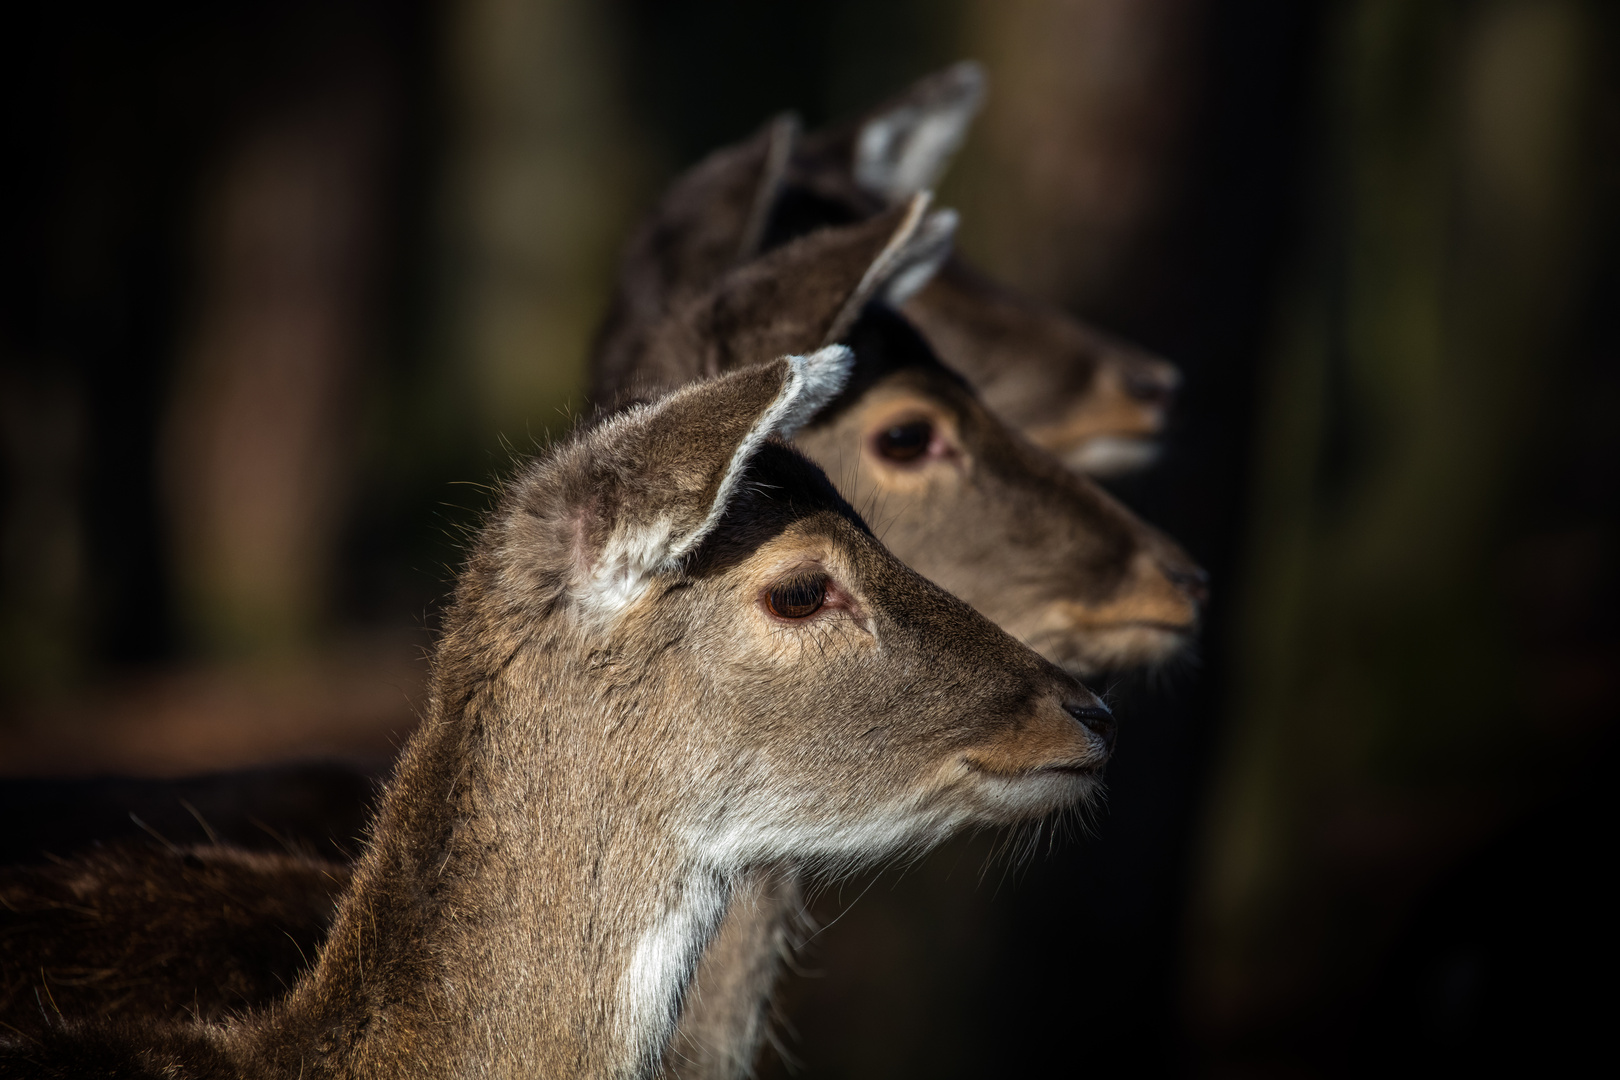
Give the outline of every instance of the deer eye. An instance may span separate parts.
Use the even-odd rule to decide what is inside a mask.
[[[925,420],[918,420],[888,427],[878,434],[875,440],[876,449],[881,456],[894,461],[909,462],[918,459],[928,450],[933,437],[933,425]]]
[[[767,605],[772,613],[783,619],[796,620],[807,618],[819,610],[825,602],[827,589],[827,579],[819,575],[795,579],[778,585],[767,594]]]

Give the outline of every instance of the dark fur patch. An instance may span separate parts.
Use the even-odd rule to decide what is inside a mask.
[[[75,1019],[131,1017],[177,1021],[195,1018],[216,1019],[234,1010],[256,1006],[285,992],[318,953],[331,919],[333,900],[350,882],[347,866],[309,857],[202,846],[171,851],[154,845],[128,845],[92,852],[75,859],[0,871],[0,1020],[12,1028],[30,1031]]]

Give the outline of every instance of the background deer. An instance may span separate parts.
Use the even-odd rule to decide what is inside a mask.
[[[736,877],[751,867],[795,862],[828,873],[936,842],[966,824],[1009,824],[1076,805],[1093,792],[1106,747],[1107,710],[1078,683],[890,556],[813,466],[777,443],[836,394],[848,373],[848,351],[834,349],[744,370],[613,417],[562,447],[510,486],[461,576],[435,659],[430,714],[406,747],[320,960],[282,1003],[223,1025],[140,1029],[52,1028],[0,1048],[9,1070],[122,1066],[138,1076],[648,1075],[655,1069],[698,955],[714,931]]]
[[[713,284],[726,270],[816,229],[862,221],[906,202],[935,184],[958,149],[983,98],[985,76],[977,65],[964,62],[923,80],[855,121],[803,136],[792,116],[778,117],[749,140],[713,153],[673,183],[628,246],[599,354],[613,355],[617,336],[651,322]],[[948,256],[936,274],[905,298],[902,308],[947,365],[969,379],[992,410],[1075,469],[1115,474],[1151,461],[1180,377],[1173,364],[1072,318],[1052,305],[998,286],[957,257]]]
[[[1204,591],[1203,574],[1174,543],[1136,518],[1094,483],[1063,468],[1000,421],[894,309],[914,296],[949,255],[955,217],[947,210],[929,214],[927,194],[856,225],[818,230],[723,275],[716,283],[646,326],[622,326],[605,336],[594,366],[593,396],[612,402],[779,355],[842,340],[853,344],[856,360],[850,388],[796,436],[796,443],[824,468],[854,505],[873,508],[886,542],[902,559],[1069,669],[1084,674],[1112,667],[1163,661],[1187,644]]]

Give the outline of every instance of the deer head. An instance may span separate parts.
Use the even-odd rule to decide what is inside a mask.
[[[855,367],[850,386],[799,433],[795,443],[833,476],[844,496],[870,513],[887,545],[901,558],[1067,668],[1080,673],[1164,660],[1188,644],[1203,596],[1203,575],[1175,544],[1146,525],[1089,480],[1075,475],[999,421],[963,380],[941,364],[926,341],[896,312],[947,258],[953,218],[946,212],[927,213],[927,196],[856,225],[820,230],[741,267],[664,319],[620,338],[617,350],[598,363],[596,391],[606,399],[645,387],[664,387],[839,339],[855,347]]]
[[[605,352],[625,330],[684,303],[746,259],[822,228],[856,223],[904,203],[936,182],[963,140],[985,92],[983,72],[973,63],[961,63],[922,80],[856,120],[805,136],[791,116],[778,117],[750,139],[715,153],[677,180],[630,244],[604,337]],[[986,404],[1038,444],[1081,471],[1113,475],[1151,462],[1181,377],[1170,362],[1081,323],[1054,306],[1000,288],[953,256],[936,276],[906,300],[903,309],[945,362],[980,390]]]

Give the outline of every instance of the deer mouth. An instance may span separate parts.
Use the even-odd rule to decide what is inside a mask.
[[[1001,767],[970,757],[962,759],[970,769],[982,775],[1003,781],[1035,780],[1051,776],[1061,776],[1094,781],[1104,773],[1105,760],[1074,760],[1012,768]]]
[[[1103,762],[1071,759],[1023,767],[996,767],[990,763],[967,761],[968,769],[980,778],[978,795],[990,819],[1003,824],[1040,817],[1090,803],[1101,790],[1103,782]]]
[[[1001,754],[991,749],[990,754],[970,753],[958,759],[969,775],[977,778],[973,798],[990,821],[1006,824],[1027,820],[1088,803],[1101,791],[1106,753],[1076,754],[1071,751],[1059,751],[1060,756],[1020,752]]]
[[[1197,627],[1196,622],[1180,623],[1161,620],[1144,619],[1123,621],[1094,627],[1094,632],[1100,636],[1150,635],[1164,643],[1161,647],[1165,650],[1165,659],[1195,638]],[[1149,648],[1150,653],[1159,653],[1159,648]],[[1150,655],[1149,660],[1160,657]]]
[[[1094,779],[1101,776],[1103,772],[1103,762],[1086,762],[1084,763],[1063,763],[1044,766],[1032,771],[1034,775],[1049,773],[1086,779]]]
[[[1162,450],[1159,439],[1149,436],[1123,435],[1099,435],[1058,451],[1060,458],[1066,466],[1075,471],[1102,477],[1116,476],[1144,468],[1156,460]]]

